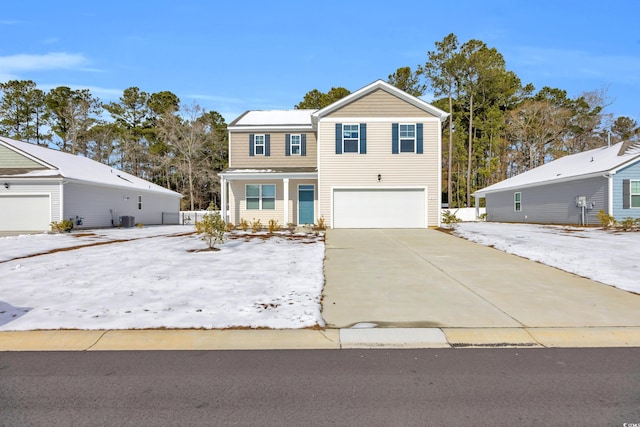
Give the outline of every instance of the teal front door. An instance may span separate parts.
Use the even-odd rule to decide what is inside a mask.
[[[315,189],[314,185],[299,185],[298,190],[299,188],[298,201],[299,205],[298,214],[298,224],[314,224],[314,193]]]

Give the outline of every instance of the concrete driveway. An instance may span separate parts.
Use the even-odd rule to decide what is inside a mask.
[[[358,323],[370,322],[382,327],[484,328],[521,328],[640,327],[640,296],[434,230],[328,230],[326,237],[325,284],[323,299],[323,315],[328,327],[348,328]]]

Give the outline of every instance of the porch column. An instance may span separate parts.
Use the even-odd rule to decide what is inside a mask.
[[[289,219],[289,178],[283,178],[283,187],[284,191],[283,192],[284,214],[284,220],[282,225],[285,226],[290,222]]]
[[[226,189],[227,182],[225,178],[224,177],[220,177],[221,199],[221,204],[220,208],[221,214],[221,218],[226,222],[228,222],[227,207],[227,187]]]
[[[480,198],[479,196],[475,196],[475,219],[478,220],[480,216]]]

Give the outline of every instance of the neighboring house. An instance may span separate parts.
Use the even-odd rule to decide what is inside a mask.
[[[228,206],[228,221],[237,225],[241,219],[249,221],[260,219],[264,225],[272,219],[282,224],[312,224],[323,218],[327,226],[335,228],[422,228],[439,225],[441,189],[441,123],[448,114],[382,81],[379,80],[320,110],[248,111],[229,124],[229,168],[220,174],[222,181],[222,206]]]
[[[181,195],[177,193],[90,159],[27,143],[0,137],[0,231],[45,231],[50,229],[50,222],[65,219],[73,219],[76,228],[118,226],[122,217],[127,217],[128,222],[134,219],[136,223],[151,224],[160,224],[170,222],[177,224]]]
[[[622,142],[610,147],[603,147],[572,155],[566,156],[475,192],[477,207],[481,198],[485,198],[487,220],[499,222],[524,222],[558,224],[600,224],[597,215],[600,210],[615,217],[619,221],[629,217],[640,218],[640,142]]]

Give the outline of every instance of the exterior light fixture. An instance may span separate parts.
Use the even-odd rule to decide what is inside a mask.
[[[380,182],[382,177],[381,174],[378,174],[377,176],[378,182]]]
[[[9,183],[5,182],[4,185],[5,189],[9,189],[10,186]]]

